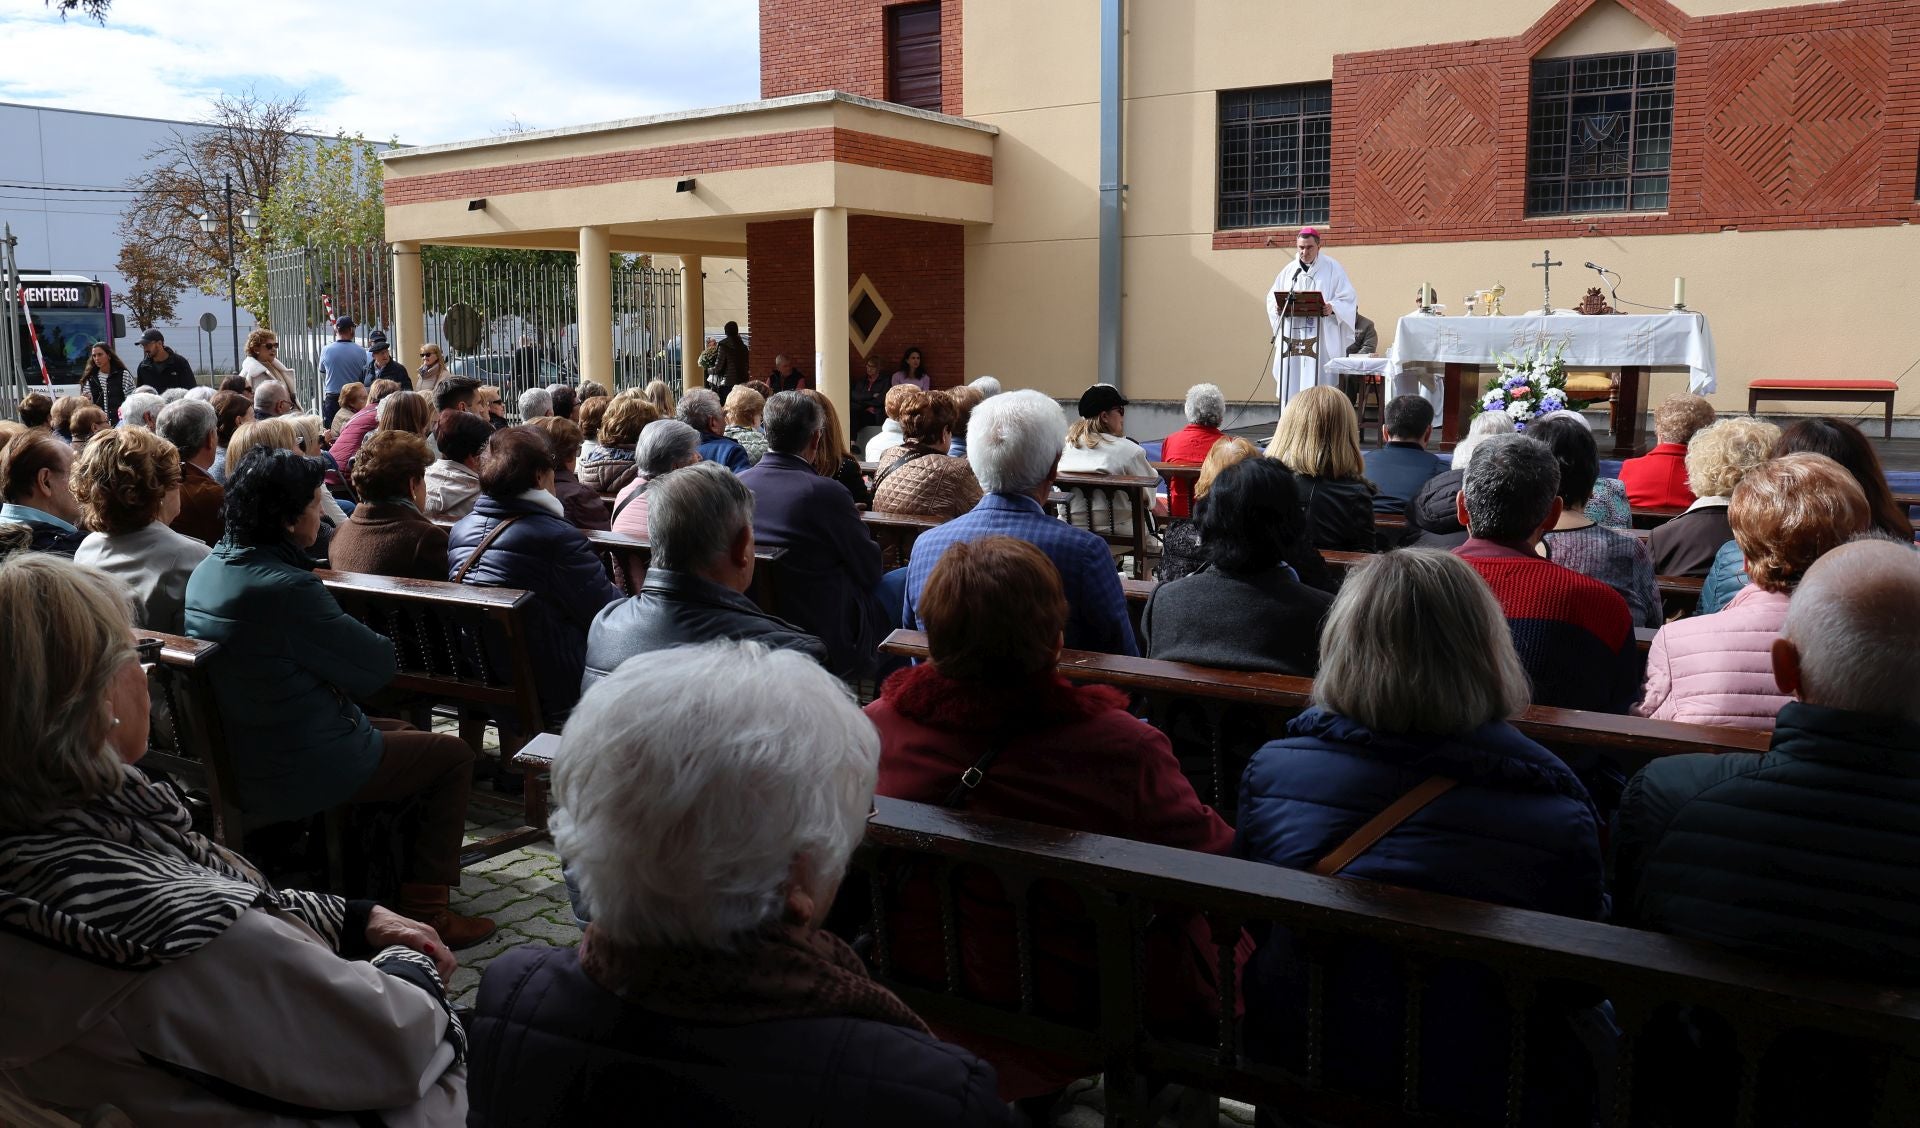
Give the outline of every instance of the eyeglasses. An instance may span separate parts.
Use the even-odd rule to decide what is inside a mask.
[[[269,349],[276,350],[280,347],[278,342],[265,342],[260,347],[264,349]]]

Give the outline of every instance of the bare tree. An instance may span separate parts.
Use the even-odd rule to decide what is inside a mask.
[[[47,4],[55,8],[64,20],[69,13],[77,11],[98,23],[104,24],[106,15],[111,5],[112,0],[46,0]]]
[[[257,212],[289,163],[290,151],[300,142],[295,132],[305,108],[304,94],[297,93],[276,101],[249,90],[216,98],[208,118],[191,130],[174,130],[167,141],[146,155],[150,166],[128,183],[138,194],[123,215],[119,232],[128,243],[139,242],[150,259],[177,264],[186,281],[209,295],[227,293],[230,266],[245,272],[245,263],[229,264],[224,185],[231,178],[235,221],[250,206]],[[243,259],[252,249],[243,229],[234,231],[234,242]],[[209,215],[215,223],[212,233],[202,231],[199,217]]]

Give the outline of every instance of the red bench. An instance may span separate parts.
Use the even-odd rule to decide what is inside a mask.
[[[1759,401],[1836,401],[1882,404],[1885,414],[1884,437],[1890,439],[1893,434],[1894,397],[1898,389],[1897,382],[1887,380],[1774,379],[1761,379],[1750,382],[1748,414],[1756,414]]]

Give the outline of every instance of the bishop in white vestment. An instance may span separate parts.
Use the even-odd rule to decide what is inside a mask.
[[[1324,362],[1345,356],[1354,336],[1357,316],[1357,294],[1344,269],[1334,259],[1321,253],[1321,237],[1315,228],[1303,226],[1296,239],[1297,256],[1277,276],[1266,299],[1270,327],[1280,334],[1276,340],[1273,371],[1278,397],[1283,405],[1300,391],[1315,384],[1337,382],[1330,374],[1323,378]],[[1281,315],[1281,293],[1319,291],[1330,309],[1330,315],[1316,319],[1288,316],[1283,327]],[[1319,334],[1317,356],[1288,357],[1285,338],[1305,336],[1317,322]]]

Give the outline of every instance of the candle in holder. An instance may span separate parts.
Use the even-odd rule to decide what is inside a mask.
[[[1674,283],[1674,291],[1673,304],[1675,308],[1685,308],[1685,277],[1676,277]]]

